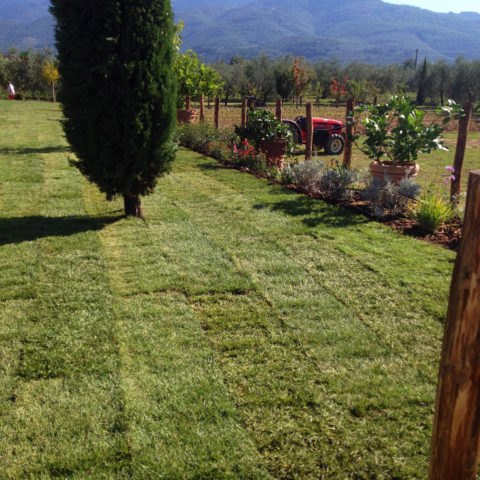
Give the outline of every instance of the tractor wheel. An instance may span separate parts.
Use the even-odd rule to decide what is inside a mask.
[[[333,134],[331,135],[330,135],[327,141],[325,146],[325,150],[328,155],[337,155],[341,154],[344,148],[344,140],[341,134]]]

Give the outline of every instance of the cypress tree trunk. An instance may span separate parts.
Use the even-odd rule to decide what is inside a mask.
[[[126,216],[132,216],[136,217],[143,218],[143,209],[140,197],[135,195],[131,195],[124,194],[124,208]]]

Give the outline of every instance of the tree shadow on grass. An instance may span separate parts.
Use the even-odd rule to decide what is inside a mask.
[[[71,152],[70,146],[48,146],[50,147],[32,148],[21,148],[0,147],[0,154],[9,155],[14,154],[21,155],[38,154],[61,153],[67,153]]]
[[[294,217],[302,217],[301,222],[308,227],[314,228],[320,225],[324,225],[330,227],[341,228],[365,224],[369,222],[367,218],[361,215],[353,213],[345,208],[329,204],[321,200],[312,198],[301,194],[294,194],[291,199],[275,202],[254,205],[253,208],[258,209],[268,208],[272,211],[280,211],[287,215]]]
[[[371,221],[363,215],[354,213],[343,207],[330,204],[320,199],[316,199],[276,184],[270,184],[268,188],[268,194],[272,196],[290,196],[289,200],[276,201],[261,203],[254,205],[253,208],[258,210],[263,209],[269,209],[272,211],[280,211],[292,217],[304,217],[301,222],[308,227],[314,228],[320,225],[339,228],[365,224]],[[226,167],[213,160],[212,162],[196,165],[199,169],[204,171],[224,169]]]
[[[213,163],[204,163],[196,165],[196,166],[199,170],[208,171],[212,171],[221,170],[226,168],[225,166],[221,164],[216,162],[211,162]]]
[[[16,244],[28,241],[34,241],[44,237],[67,236],[90,231],[98,231],[111,224],[125,217],[122,215],[116,215],[114,216],[108,216],[94,217],[84,216],[52,217],[36,216],[0,219],[0,246],[11,244]]]

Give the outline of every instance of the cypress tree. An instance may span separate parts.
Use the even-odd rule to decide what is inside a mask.
[[[426,80],[427,80],[428,69],[427,58],[425,57],[422,67],[418,73],[417,77],[418,81],[418,87],[416,101],[416,105],[424,105],[425,101]]]
[[[143,216],[140,196],[151,194],[159,176],[167,172],[176,152],[171,137],[175,123],[176,76],[173,70],[175,30],[170,0],[52,0],[51,12],[57,19],[55,35],[62,86],[61,100],[64,116],[63,126],[67,139],[78,158],[77,167],[90,181],[94,182],[109,199],[119,195],[123,196],[126,215]]]

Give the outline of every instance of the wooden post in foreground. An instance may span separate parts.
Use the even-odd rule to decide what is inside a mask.
[[[215,105],[214,118],[215,126],[218,131],[219,128],[219,117],[220,103],[220,99],[221,98],[217,97],[215,99]]]
[[[473,106],[471,102],[467,102],[462,106],[466,115],[459,120],[459,127],[456,150],[454,160],[454,175],[455,179],[451,181],[451,191],[450,193],[451,199],[458,203],[458,196],[460,195],[461,187],[461,177],[466,148],[468,134],[468,130]]]
[[[313,142],[313,122],[312,103],[306,103],[306,123],[307,130],[306,143],[305,160],[312,160]]]
[[[345,141],[343,163],[343,167],[350,168],[351,164],[352,156],[352,142],[350,138],[352,134],[352,129],[353,131],[352,125],[349,125],[349,120],[352,112],[355,106],[355,99],[348,99],[346,109],[346,126]]]
[[[247,110],[248,106],[247,103],[247,99],[245,97],[242,102],[241,121],[241,127],[244,128],[246,127],[247,119]]]
[[[277,98],[276,103],[276,118],[281,122],[283,117],[281,116],[283,115],[282,108],[282,100],[281,98]]]
[[[205,120],[204,105],[204,94],[200,95],[200,122],[202,122]]]
[[[430,464],[429,480],[471,480],[476,478],[480,444],[480,259],[480,170],[470,172],[462,243],[456,262],[451,287],[439,375]]]

